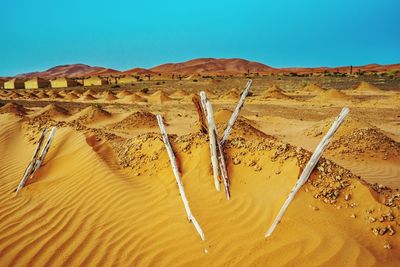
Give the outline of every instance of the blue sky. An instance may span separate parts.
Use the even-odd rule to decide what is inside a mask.
[[[325,0],[227,1],[208,0],[198,1],[170,1],[154,0],[150,1],[54,0],[2,0],[0,20],[0,76],[45,69],[61,64],[78,63],[103,66],[123,70],[134,67],[149,67],[168,62],[178,62],[200,57],[241,58],[262,62],[273,67],[300,66],[325,66],[400,63],[400,0]]]

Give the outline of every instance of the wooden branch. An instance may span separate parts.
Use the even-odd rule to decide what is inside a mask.
[[[40,156],[37,160],[35,164],[35,166],[32,174],[41,166],[47,154],[51,144],[52,140],[53,140],[56,129],[56,127],[52,127],[52,128],[49,135],[48,139],[42,151]]]
[[[29,164],[25,170],[24,174],[16,190],[16,194],[23,188],[25,184],[27,179],[32,173],[34,169],[34,165],[35,165],[37,159],[38,153],[42,144],[47,131],[47,130],[45,127],[40,137],[36,148],[33,155],[32,159]]]
[[[216,132],[214,132],[215,136],[216,143],[217,147],[217,154],[218,158],[219,170],[221,177],[222,182],[223,180],[224,186],[224,187],[227,199],[230,200],[231,195],[230,194],[230,183],[228,175],[225,161],[224,154],[223,146],[221,144],[219,140],[219,138]]]
[[[250,88],[252,84],[252,80],[248,80],[248,81],[243,92],[242,93],[238,103],[228,122],[228,123],[224,131],[220,142],[222,146],[228,138],[228,137],[237,118],[242,107],[243,107],[245,99],[247,96]]]
[[[162,116],[158,114],[156,117],[159,125],[163,141],[165,145],[170,161],[172,168],[179,190],[185,209],[188,218],[193,224],[196,229],[202,240],[205,240],[204,234],[200,226],[195,218],[192,214],[190,209],[188,200],[187,200],[182,181],[181,182],[180,173],[177,164],[176,160],[175,155],[170,144],[168,137],[162,118]]]
[[[192,98],[192,102],[194,103],[196,110],[198,114],[199,121],[200,127],[200,131],[204,133],[205,135],[208,131],[206,121],[206,117],[204,111],[203,111],[200,98],[196,95],[195,94]]]
[[[265,237],[269,237],[273,232],[277,225],[280,221],[286,210],[296,194],[299,190],[305,183],[318,162],[323,152],[329,143],[335,133],[342,123],[349,112],[349,109],[346,107],[342,109],[342,110],[339,116],[335,120],[327,133],[316,148],[300,177],[297,181],[290,193],[288,197],[281,208],[275,220],[266,233]]]
[[[217,151],[216,140],[218,140],[218,136],[216,136],[216,130],[213,113],[211,102],[207,101],[206,104],[207,117],[208,123],[210,150],[212,167],[213,169],[213,175],[215,187],[217,191],[220,191],[219,175],[218,168],[219,168],[218,164]]]

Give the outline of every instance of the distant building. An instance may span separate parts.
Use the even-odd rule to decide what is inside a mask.
[[[72,79],[64,77],[60,78],[57,78],[50,81],[52,89],[53,88],[60,88],[69,87],[78,86],[81,84],[76,81]]]
[[[10,80],[9,80],[4,83],[4,89],[25,89],[24,80],[19,78],[15,78]]]
[[[37,78],[33,78],[27,81],[25,81],[25,89],[32,89],[45,88],[50,87],[50,82],[47,80],[42,78],[36,77]]]
[[[131,76],[124,76],[126,77],[122,77],[117,80],[117,83],[120,84],[131,84],[138,81],[137,80],[137,79]]]
[[[106,79],[96,76],[91,76],[91,77],[84,79],[84,86],[95,86],[104,85],[108,84],[108,81]]]
[[[4,88],[4,84],[6,80],[4,79],[0,79],[0,88],[3,89]]]

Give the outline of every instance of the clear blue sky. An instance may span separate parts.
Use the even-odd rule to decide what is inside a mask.
[[[296,66],[323,66],[356,65],[375,63],[400,63],[400,0],[302,0],[248,1],[240,0],[220,1],[216,0],[188,1],[179,1],[143,0],[139,1],[65,0],[3,0],[1,4],[0,27],[0,76],[45,69],[61,64],[78,63],[103,66],[122,70],[134,67],[149,67],[168,62],[177,62],[199,57],[237,57],[261,62],[275,67]]]

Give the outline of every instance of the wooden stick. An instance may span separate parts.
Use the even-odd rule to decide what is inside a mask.
[[[187,200],[182,181],[181,182],[180,173],[177,164],[175,156],[169,141],[167,133],[162,119],[161,115],[158,114],[156,117],[159,125],[162,137],[164,143],[169,157],[173,172],[174,173],[179,190],[185,209],[186,213],[188,217],[189,221],[191,221],[195,227],[202,240],[205,240],[204,234],[200,226],[195,218],[192,214],[190,209],[188,200]]]
[[[230,184],[225,161],[223,147],[220,143],[216,127],[214,127],[214,129],[213,133],[216,145],[219,171],[222,180],[224,184],[225,193],[228,200],[230,199]],[[207,117],[211,116],[214,121],[214,116],[211,108],[211,110],[207,110],[207,103],[210,103],[209,102],[204,91],[201,91],[200,94],[202,107]],[[212,114],[207,114],[211,112]]]
[[[196,108],[196,110],[198,114],[200,126],[201,133],[202,132],[206,134],[208,131],[206,121],[206,117],[204,111],[203,112],[201,101],[197,95],[194,95],[192,98],[192,102],[193,102]]]
[[[211,161],[213,170],[213,175],[215,187],[217,191],[220,191],[219,175],[218,168],[219,168],[218,164],[217,151],[216,140],[218,140],[218,136],[215,135],[216,131],[212,107],[211,103],[207,100],[206,105],[206,106],[208,125],[209,138],[210,146]]]
[[[52,128],[49,135],[48,139],[43,149],[42,150],[40,157],[36,160],[35,166],[32,174],[41,166],[47,154],[51,144],[52,140],[53,140],[56,129],[56,127],[52,127]]]
[[[223,183],[224,183],[224,187],[227,199],[230,200],[231,195],[230,194],[230,183],[227,171],[224,155],[224,151],[222,146],[219,140],[218,136],[216,132],[214,132],[217,146],[217,153],[218,157],[219,169]]]
[[[48,129],[44,128],[40,137],[36,148],[33,155],[32,159],[29,164],[25,170],[24,174],[16,190],[16,195],[22,189],[26,182],[27,178],[31,175],[34,168],[35,163],[38,155],[38,153],[42,144],[47,131],[47,130]]]
[[[275,220],[266,233],[265,237],[269,237],[273,232],[277,225],[280,221],[286,210],[296,194],[299,190],[305,183],[318,162],[323,152],[329,143],[335,133],[342,123],[349,112],[349,109],[346,107],[342,109],[342,110],[339,116],[335,120],[327,133],[316,148],[300,177],[297,181],[290,193],[288,197],[284,203]]]
[[[227,139],[237,118],[240,111],[244,104],[245,99],[247,96],[250,88],[252,84],[252,80],[248,80],[248,81],[243,92],[242,93],[238,103],[228,122],[228,123],[224,131],[220,143],[221,141],[221,145],[223,145]]]

